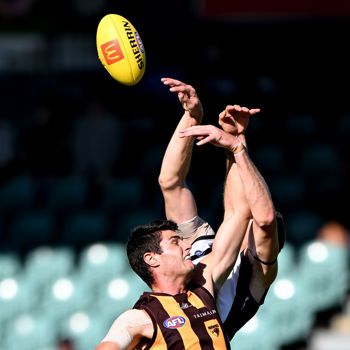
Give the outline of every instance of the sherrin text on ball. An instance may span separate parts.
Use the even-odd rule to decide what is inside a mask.
[[[125,18],[116,14],[108,14],[101,19],[97,29],[96,40],[98,56],[103,65],[113,78],[125,85],[134,85],[138,83],[144,75],[146,63],[146,59],[144,47],[140,36],[133,25]]]

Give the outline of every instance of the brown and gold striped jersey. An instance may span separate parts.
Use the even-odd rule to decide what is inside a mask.
[[[187,292],[174,295],[162,293],[145,292],[134,306],[134,308],[144,310],[148,313],[152,320],[155,331],[153,337],[145,350],[195,350],[225,350],[230,349],[230,345],[223,332],[222,324],[217,311],[215,301],[211,294],[203,287],[196,285],[189,288]]]

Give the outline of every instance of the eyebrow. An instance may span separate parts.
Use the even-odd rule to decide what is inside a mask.
[[[169,240],[174,239],[181,239],[183,238],[179,235],[174,235],[170,237],[169,236]]]

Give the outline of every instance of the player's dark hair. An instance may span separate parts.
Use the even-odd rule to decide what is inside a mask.
[[[160,245],[162,237],[161,231],[168,230],[177,231],[178,227],[176,223],[168,220],[154,220],[148,224],[135,227],[132,231],[127,243],[127,254],[130,266],[139,277],[150,287],[155,282],[149,266],[144,260],[144,253],[151,252],[161,254],[162,252]]]
[[[275,214],[277,225],[278,235],[279,251],[281,251],[284,246],[286,239],[286,231],[283,217],[281,213],[277,211],[276,210]]]

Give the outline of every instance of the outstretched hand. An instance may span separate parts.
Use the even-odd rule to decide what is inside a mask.
[[[249,109],[246,107],[242,107],[238,105],[228,105],[219,115],[219,125],[227,132],[233,135],[237,136],[244,133],[248,125],[250,116],[260,112],[260,109]]]
[[[204,144],[211,143],[216,146],[226,148],[232,151],[241,143],[238,137],[227,132],[219,128],[212,125],[201,125],[203,126],[196,125],[198,126],[193,126],[179,131],[179,137],[183,138],[184,137],[189,137],[193,136],[199,140],[196,144],[199,146]]]
[[[192,117],[196,118],[198,120],[202,119],[203,113],[203,109],[200,101],[197,95],[196,91],[192,86],[171,78],[162,78],[161,80],[165,85],[170,86],[170,92],[176,92],[181,103],[184,109],[190,113]]]

